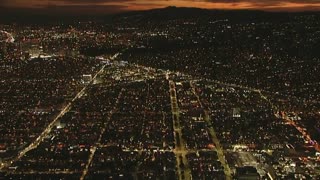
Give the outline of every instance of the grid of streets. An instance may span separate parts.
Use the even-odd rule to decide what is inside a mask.
[[[308,136],[302,132],[300,137],[295,139],[294,133],[300,129],[284,112],[277,113],[271,99],[272,95],[255,89],[208,80],[202,80],[176,72],[166,71],[114,60],[117,56],[113,56],[93,72],[94,76],[88,83],[77,89],[79,93],[73,93],[75,96],[58,108],[61,112],[56,112],[43,131],[39,133],[30,144],[12,154],[11,158],[4,160],[1,165],[1,177],[8,178],[32,178],[99,179],[107,177],[117,179],[230,179],[237,175],[237,168],[249,166],[256,167],[258,175],[271,178],[284,171],[291,171],[290,167],[278,165],[270,166],[270,152],[275,152],[284,141],[292,153],[298,153],[294,148],[308,140]],[[254,129],[249,128],[253,119],[259,119]],[[301,171],[312,171],[316,171],[306,167],[301,167]],[[317,162],[313,157],[308,157],[308,163]],[[293,162],[295,160],[287,157],[281,161]],[[291,130],[292,134],[282,134]],[[262,143],[267,139],[270,144]]]

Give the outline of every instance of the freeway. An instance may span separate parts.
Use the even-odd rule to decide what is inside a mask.
[[[92,83],[96,80],[97,76],[103,72],[105,67],[105,65],[101,67],[101,68],[94,76],[91,81],[91,82],[81,89],[81,91],[77,93],[75,97],[68,103],[65,106],[60,112],[51,122],[37,138],[28,146],[24,149],[19,152],[18,156],[14,158],[10,161],[5,162],[1,164],[0,169],[1,170],[5,168],[9,167],[15,162],[22,158],[26,153],[33,149],[34,149],[39,146],[40,143],[48,136],[52,129],[61,117],[62,117],[70,110],[73,103],[78,99],[82,97],[85,93],[88,87],[92,85]]]

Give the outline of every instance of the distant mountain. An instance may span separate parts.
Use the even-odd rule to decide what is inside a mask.
[[[174,20],[182,19],[203,18],[227,18],[231,20],[244,22],[245,21],[259,21],[263,20],[274,21],[287,21],[289,16],[290,18],[293,15],[320,14],[320,12],[269,12],[257,10],[232,10],[202,9],[198,8],[180,7],[170,6],[165,8],[148,10],[144,11],[137,11],[127,12],[115,15],[113,17],[115,20],[133,22],[137,23],[138,22],[158,21],[160,22]]]
[[[155,9],[144,11],[135,11],[123,13],[122,14],[115,16],[121,18],[121,17],[126,18],[135,18],[139,17],[144,16],[144,18],[152,20],[162,20],[175,19],[193,17],[208,15],[212,13],[212,11],[211,10],[195,8],[180,8],[172,6],[167,7],[159,9]]]
[[[65,21],[66,22],[71,22],[75,20],[88,20],[102,22],[110,22],[110,20],[121,22],[139,23],[152,22],[163,22],[173,20],[185,19],[200,18],[217,18],[215,19],[227,18],[230,20],[245,22],[243,21],[259,21],[267,19],[273,21],[287,21],[287,18],[293,15],[320,14],[320,12],[270,12],[255,10],[230,10],[204,9],[188,7],[179,7],[171,6],[164,8],[139,11],[134,11],[112,14],[112,12],[100,13],[96,14],[92,13],[87,14],[67,13],[60,13],[63,9],[46,8],[42,9],[32,9],[14,8],[9,9],[0,6],[0,22],[13,23],[11,22],[24,23],[28,23],[32,22],[37,23],[48,23]],[[100,8],[98,12],[102,11]]]

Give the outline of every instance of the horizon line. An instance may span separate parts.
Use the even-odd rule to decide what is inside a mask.
[[[319,13],[320,9],[316,8],[317,9],[294,8],[263,8],[265,9],[259,8],[233,8],[235,9],[229,8],[208,8],[181,6],[166,6],[157,8],[129,10],[127,9],[122,9],[111,12],[106,11],[104,12],[94,12],[90,13],[78,12],[71,12],[66,10],[67,6],[60,8],[55,8],[47,7],[37,8],[9,7],[4,7],[0,5],[1,10],[0,14],[9,14],[18,13],[17,16],[21,15],[25,15],[26,12],[30,15],[39,15],[37,14],[52,16],[94,16],[115,15],[119,15],[127,13],[136,12],[145,12],[155,10],[159,10],[171,8],[182,9],[196,9],[206,11],[243,11],[253,11],[257,12],[276,13]],[[97,6],[81,6],[83,8],[87,7],[89,9]],[[53,12],[60,12],[60,14],[56,14]],[[105,7],[98,6],[96,7],[100,7],[102,9]],[[49,9],[52,12],[48,12]],[[108,8],[104,9],[108,10]]]

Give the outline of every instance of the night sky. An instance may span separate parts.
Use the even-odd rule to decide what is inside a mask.
[[[34,11],[35,9],[49,13],[53,11],[57,12],[81,13],[94,14],[105,13],[107,14],[133,10],[144,10],[148,9],[161,8],[169,6],[186,7],[192,7],[212,9],[254,9],[272,11],[309,11],[320,10],[320,0],[0,0],[0,7],[7,10],[14,9],[27,10]]]

